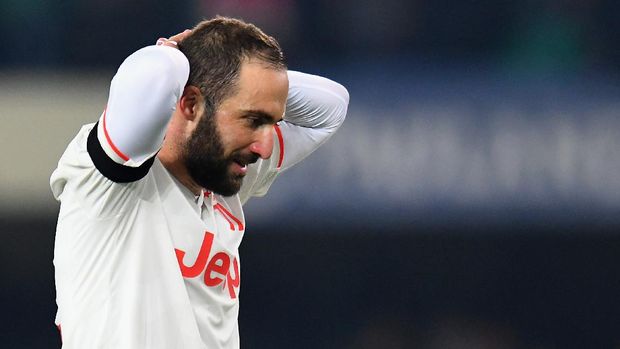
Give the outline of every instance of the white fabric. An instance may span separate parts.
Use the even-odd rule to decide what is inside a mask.
[[[119,163],[129,166],[135,167],[139,166],[158,151],[162,143],[169,120],[181,96],[189,75],[189,63],[185,56],[177,49],[166,46],[148,46],[133,53],[123,62],[112,80],[106,110],[99,121],[98,138],[104,150],[109,157]],[[127,156],[130,160],[124,160],[112,149],[112,145]],[[104,124],[104,114],[106,130],[113,145],[106,140],[103,128]]]
[[[62,156],[50,180],[53,193],[61,203],[54,254],[58,311],[56,321],[62,328],[63,348],[239,348],[238,318],[240,283],[240,259],[237,251],[246,227],[242,206],[251,196],[264,195],[279,172],[279,160],[282,149],[275,134],[273,156],[250,166],[239,195],[224,197],[213,194],[195,199],[189,191],[171,176],[157,159],[144,179],[129,183],[114,183],[97,171],[86,149],[86,140],[93,123],[83,127]],[[340,85],[320,77],[290,72],[291,83],[285,119],[280,125],[284,142],[283,170],[298,162],[326,140],[343,122],[349,96]],[[122,74],[134,74],[123,67],[115,77],[108,107],[109,136],[122,152],[134,156],[129,162],[110,156],[117,162],[132,166],[140,163],[159,148],[167,120],[162,114],[171,114],[170,104],[177,96],[181,79],[156,93],[150,89],[146,100],[115,93],[123,90],[146,98],[144,92],[125,88],[121,82],[138,84]],[[142,53],[151,56],[153,49],[139,51],[130,57],[140,67]],[[111,150],[106,139],[98,138],[107,154]],[[203,265],[196,261],[205,242],[204,254]],[[124,112],[116,98],[121,98],[129,113]],[[132,130],[134,137],[123,136],[123,130]],[[166,109],[162,113],[156,106]],[[176,58],[168,62],[174,65]]]
[[[240,281],[238,248],[245,230],[245,221],[239,196],[223,197],[213,194],[195,199],[190,191],[173,178],[157,159],[145,178],[133,183],[119,184],[106,179],[96,170],[86,150],[86,138],[94,124],[84,126],[66,150],[51,178],[54,194],[61,202],[55,245],[54,258],[58,310],[56,322],[62,329],[63,348],[239,348],[239,339],[237,322],[239,287],[227,282],[229,277]],[[197,276],[184,278],[179,271],[180,262],[189,267],[195,264],[203,242],[208,236],[213,239],[206,264]],[[259,160],[260,168],[256,168],[243,181],[257,190],[263,190],[260,184],[276,166],[269,161]],[[212,277],[223,279],[217,286],[207,286],[204,281],[207,265],[218,260],[229,262],[226,274],[210,273]],[[185,252],[178,261],[176,250]]]
[[[331,137],[343,123],[346,115],[349,99],[348,91],[340,84],[322,77],[289,70],[289,90],[284,121],[279,124],[284,135],[284,147],[286,155],[282,165],[282,170],[286,170],[306,157]]]

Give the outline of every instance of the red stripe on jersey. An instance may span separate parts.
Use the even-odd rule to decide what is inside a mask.
[[[123,153],[115,146],[110,137],[107,130],[106,123],[106,119],[107,107],[105,111],[104,109],[103,122],[103,126],[104,134],[108,143],[112,149],[119,157],[125,161],[129,161],[129,157],[127,156]]]
[[[228,222],[230,226],[230,229],[234,231],[235,229],[235,225],[234,225],[232,220],[228,217],[224,211],[224,208],[219,203],[214,206],[214,208],[219,211],[222,215]]]
[[[276,132],[279,143],[280,148],[278,164],[277,165],[277,169],[281,169],[280,168],[283,162],[284,152],[284,145],[282,133],[280,128],[277,124],[273,126]]]
[[[62,333],[61,326],[62,325],[58,324],[56,325],[59,332],[60,337],[61,341],[62,344]]]
[[[240,231],[244,230],[244,226],[242,222],[228,211],[225,207],[218,203],[215,206],[215,208],[222,212],[225,217],[230,222],[229,218],[233,220],[237,224]],[[234,230],[234,227],[231,223],[231,229]]]
[[[238,224],[239,230],[244,230],[244,226],[242,222],[231,213],[223,206],[219,204],[221,208],[225,214],[226,214]]]

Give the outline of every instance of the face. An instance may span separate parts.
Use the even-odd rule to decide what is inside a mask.
[[[202,187],[225,196],[233,195],[239,191],[244,177],[247,171],[247,165],[255,162],[260,158],[266,159],[270,157],[273,149],[273,125],[281,119],[284,113],[288,89],[288,79],[286,71],[274,69],[260,62],[254,61],[246,61],[242,65],[236,90],[234,94],[223,101],[213,115],[202,114],[185,147],[185,164],[192,179]]]

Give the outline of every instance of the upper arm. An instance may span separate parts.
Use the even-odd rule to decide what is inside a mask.
[[[63,202],[61,212],[67,213],[75,210],[79,210],[87,214],[89,218],[114,216],[128,211],[137,204],[137,200],[148,181],[138,181],[132,182],[112,179],[103,175],[103,172],[94,166],[95,162],[90,147],[88,138],[93,136],[94,124],[84,126],[68,146],[58,163],[50,178],[50,185],[55,198]],[[153,191],[147,191],[150,195]]]
[[[162,143],[169,120],[182,93],[189,74],[189,63],[183,54],[176,49],[164,46],[150,46],[137,51],[125,60],[112,80],[107,106],[96,127],[92,130],[88,140],[88,150],[98,170],[105,176],[115,181],[134,181],[145,175]]]

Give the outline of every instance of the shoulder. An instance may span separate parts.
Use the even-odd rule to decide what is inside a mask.
[[[59,180],[68,177],[77,170],[94,166],[87,152],[87,141],[89,133],[94,127],[95,123],[91,123],[82,126],[75,137],[71,140],[61,157],[56,168],[53,173],[51,181]]]
[[[89,211],[89,215],[100,217],[120,214],[131,208],[141,196],[141,192],[145,190],[153,180],[148,175],[143,180],[131,183],[116,183],[103,176],[96,168],[87,149],[88,138],[95,124],[87,124],[82,127],[78,133],[66,148],[50,178],[50,184],[53,195],[57,200],[61,201],[61,205],[84,211]]]

